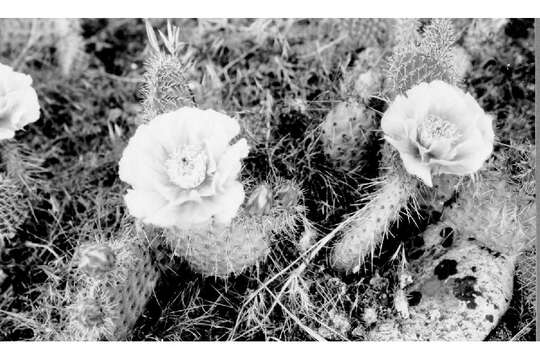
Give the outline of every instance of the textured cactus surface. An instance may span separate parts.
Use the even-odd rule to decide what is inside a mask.
[[[346,19],[340,22],[340,26],[343,32],[347,35],[350,42],[356,47],[368,47],[385,45],[392,41],[392,33],[391,29],[393,24],[394,19],[374,18],[353,18],[349,19]]]
[[[27,217],[29,210],[29,206],[25,201],[25,197],[22,186],[19,182],[10,177],[5,174],[0,173],[0,249],[2,248],[1,244],[15,236],[17,231]]]
[[[302,209],[298,193],[302,193],[293,182],[285,181],[276,185],[273,190],[274,196],[272,202],[266,201],[260,203],[261,208],[269,208],[269,212],[242,210],[232,222],[227,226],[214,223],[204,225],[199,228],[182,231],[171,231],[168,235],[168,241],[175,253],[185,259],[193,269],[205,276],[212,276],[225,278],[232,274],[238,274],[248,268],[255,266],[265,259],[269,252],[271,243],[274,235],[292,233],[298,221],[298,216]],[[262,190],[256,189],[248,202],[249,208],[253,208],[254,199],[259,199]],[[268,199],[265,193],[264,199]],[[270,202],[273,206],[269,207]]]
[[[461,192],[457,201],[444,211],[444,216],[448,222],[457,228],[465,236],[475,237],[491,249],[516,257],[524,248],[530,240],[535,237],[536,227],[536,215],[534,202],[518,196],[504,179],[500,173],[493,171],[486,171],[477,182],[468,186]]]
[[[122,340],[129,336],[130,332],[138,319],[142,314],[147,303],[151,297],[159,277],[157,254],[150,245],[153,241],[147,237],[150,233],[140,229],[136,231],[132,229],[117,239],[111,242],[86,244],[80,247],[76,257],[78,263],[75,277],[74,302],[68,309],[69,321],[64,335],[72,340]]]
[[[388,231],[388,223],[395,221],[399,218],[399,214],[401,210],[406,204],[409,198],[410,190],[407,186],[409,184],[404,184],[399,177],[393,177],[386,178],[383,186],[374,194],[367,205],[355,214],[355,218],[343,232],[342,237],[334,249],[333,256],[333,266],[341,270],[356,272],[360,270],[360,265],[364,263],[366,256],[374,254],[375,249],[380,243],[385,235]]]
[[[333,263],[336,268],[347,271],[358,271],[368,254],[373,254],[374,248],[379,245],[387,234],[391,225],[399,220],[402,213],[411,214],[410,206],[418,206],[424,192],[418,191],[424,187],[405,171],[395,151],[387,143],[383,146],[381,159],[382,177],[378,183],[379,189],[372,195],[366,198],[366,206],[357,212],[335,247],[333,255]],[[387,90],[394,96],[405,92],[412,87],[422,82],[429,82],[435,80],[442,80],[455,85],[458,80],[453,45],[455,38],[453,26],[449,20],[434,20],[426,27],[421,35],[418,30],[420,24],[415,20],[402,20],[395,27],[397,44],[389,61]],[[435,202],[445,202],[443,193],[443,199],[435,199],[431,196],[427,196],[427,201],[436,208]]]
[[[463,41],[463,45],[472,56],[479,58],[485,58],[495,56],[497,52],[497,48],[494,45],[496,40],[501,38],[503,34],[503,31],[508,22],[508,19],[498,18],[484,18],[482,19],[472,19],[466,29]]]
[[[412,87],[422,82],[429,82],[435,80],[442,80],[451,84],[455,84],[459,81],[458,72],[455,61],[455,52],[453,46],[456,38],[454,29],[450,20],[442,19],[436,19],[424,29],[422,34],[418,33],[417,22],[413,20],[403,21],[394,30],[400,33],[387,70],[388,84],[390,93],[396,95],[404,93]]]
[[[192,269],[206,276],[226,277],[230,274],[238,274],[248,267],[255,265],[266,257],[269,251],[269,235],[262,225],[262,216],[251,216],[241,213],[230,226],[223,226],[214,224],[206,228],[178,233],[171,235],[170,240],[177,254],[184,258],[190,265]]]
[[[179,29],[168,22],[167,35],[159,31],[161,42],[159,42],[156,34],[149,23],[147,21],[147,34],[151,49],[151,54],[147,60],[146,65],[146,71],[144,76],[145,82],[142,89],[143,101],[143,106],[146,120],[150,120],[156,116],[165,113],[176,110],[182,107],[194,105],[194,98],[186,77],[188,65],[180,59],[179,52],[183,45],[179,40]],[[162,49],[161,43],[163,43],[165,49]]]
[[[31,207],[31,201],[39,182],[39,175],[42,170],[40,166],[41,160],[36,158],[33,154],[26,149],[12,142],[8,141],[0,144],[0,244],[13,238],[20,227],[25,221],[30,213]]]
[[[358,272],[368,255],[373,255],[375,249],[387,234],[391,224],[399,219],[401,211],[405,208],[411,197],[416,198],[419,193],[419,181],[407,174],[399,162],[398,154],[386,143],[382,150],[382,164],[391,164],[387,172],[381,179],[379,189],[365,198],[366,205],[354,214],[351,222],[342,232],[340,241],[335,245],[332,258],[333,266],[340,270]]]
[[[321,139],[323,143],[323,150],[327,157],[333,162],[336,167],[345,171],[362,168],[366,165],[365,154],[370,143],[375,122],[375,113],[363,105],[353,102],[340,102],[335,108],[330,111],[321,125]]]
[[[186,69],[186,65],[181,62],[177,56],[160,53],[154,55],[148,60],[145,77],[145,84],[143,90],[144,99],[143,106],[146,118],[151,119],[157,115],[178,109],[184,106],[193,106],[193,96],[189,87],[188,82],[185,77]]]

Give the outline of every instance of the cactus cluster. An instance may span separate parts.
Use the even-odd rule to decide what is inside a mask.
[[[222,225],[214,223],[205,224],[199,228],[182,231],[176,229],[169,231],[168,238],[169,243],[176,253],[188,262],[192,269],[200,273],[204,276],[211,276],[225,278],[233,274],[238,274],[251,267],[256,266],[269,254],[273,236],[281,234],[285,235],[293,233],[299,222],[299,217],[303,210],[301,203],[302,194],[300,188],[294,182],[281,180],[270,186],[266,184],[259,185],[253,192],[245,206],[229,225]]]
[[[121,340],[127,337],[138,319],[142,314],[147,303],[151,297],[159,277],[159,255],[155,250],[155,245],[158,241],[159,234],[150,232],[130,226],[115,239],[81,244],[77,249],[73,259],[74,268],[72,296],[72,304],[67,308],[68,314],[68,321],[63,336],[71,340]]]
[[[374,250],[388,234],[391,225],[397,222],[402,214],[412,214],[425,194],[423,185],[405,170],[397,153],[387,142],[381,149],[381,178],[376,183],[379,189],[366,197],[364,207],[355,213],[348,225],[342,232],[340,240],[336,243],[333,253],[332,261],[335,267],[341,270],[354,272],[359,271],[369,253],[373,255]],[[387,76],[389,93],[395,96],[402,93],[421,82],[435,80],[443,80],[455,85],[458,81],[454,53],[453,42],[455,38],[454,31],[449,20],[435,20],[425,27],[423,34],[418,33],[419,23],[415,20],[401,20],[395,27],[397,43],[390,58]],[[432,203],[436,201],[432,197],[426,196]],[[440,182],[443,178],[434,180]],[[433,191],[438,194],[438,190]]]

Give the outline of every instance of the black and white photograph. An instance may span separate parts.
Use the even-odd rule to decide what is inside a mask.
[[[97,18],[3,17],[0,10],[0,342],[157,342],[227,341],[254,342],[536,341],[536,333],[535,22],[532,18],[429,17],[273,18]]]

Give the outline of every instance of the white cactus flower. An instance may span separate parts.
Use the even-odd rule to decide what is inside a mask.
[[[39,119],[40,113],[40,109],[37,94],[32,85],[32,78],[28,75],[15,71],[10,67],[0,63],[0,140],[8,139],[13,137],[16,131],[21,129],[26,125]]]
[[[469,175],[477,172],[493,151],[494,135],[491,116],[487,115],[472,96],[453,86],[442,81],[437,80],[430,83],[422,83],[407,91],[406,96],[401,95],[396,98],[382,117],[381,125],[386,140],[398,150],[406,170],[410,173],[417,176],[428,186],[432,186],[432,175],[441,174]]]
[[[186,229],[200,225],[212,219],[219,223],[228,224],[236,214],[244,199],[243,185],[237,179],[241,166],[241,160],[248,155],[248,146],[245,139],[241,139],[234,144],[230,145],[231,140],[240,132],[238,121],[215,111],[185,107],[175,111],[160,115],[149,122],[139,127],[127,146],[119,163],[119,174],[121,179],[132,186],[125,197],[126,204],[131,214],[146,223],[168,228]]]

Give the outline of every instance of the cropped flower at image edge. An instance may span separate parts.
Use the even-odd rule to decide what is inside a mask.
[[[486,114],[473,97],[456,87],[441,81],[420,84],[407,91],[406,96],[401,95],[396,98],[385,113],[381,122],[381,126],[387,141],[398,150],[404,166],[408,172],[419,177],[427,185],[432,187],[432,175],[443,174],[468,175],[475,173],[489,157],[493,150],[494,134],[492,126],[492,118]]]
[[[0,140],[8,139],[13,137],[16,131],[21,129],[26,125],[39,119],[40,111],[37,94],[32,85],[32,77],[15,71],[10,67],[0,63]]]
[[[237,179],[241,166],[241,160],[248,155],[248,145],[244,138],[234,144],[230,145],[231,140],[241,131],[237,120],[212,110],[202,110],[186,107],[178,110],[158,116],[148,123],[140,126],[130,140],[119,163],[119,174],[121,179],[132,186],[125,197],[126,204],[131,214],[146,223],[168,228],[175,227],[184,229],[203,224],[212,219],[219,223],[228,224],[236,214],[243,201],[245,196],[242,184]]]

